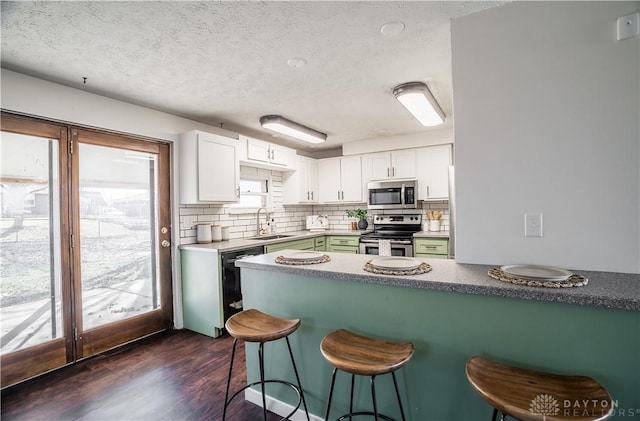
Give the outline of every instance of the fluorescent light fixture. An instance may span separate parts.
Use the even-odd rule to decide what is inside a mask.
[[[286,119],[277,115],[268,115],[260,118],[260,122],[263,127],[269,130],[283,134],[287,136],[311,143],[322,143],[326,141],[327,135],[302,125]]]
[[[429,90],[426,84],[419,82],[410,82],[396,86],[393,91],[393,94],[422,125],[427,126],[434,126],[442,124],[446,116]]]

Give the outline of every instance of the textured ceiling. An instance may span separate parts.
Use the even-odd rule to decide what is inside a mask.
[[[2,38],[1,67],[80,89],[171,113],[248,135],[309,151],[334,148],[346,142],[377,137],[435,130],[422,127],[390,94],[394,86],[407,81],[426,81],[447,116],[445,124],[434,129],[452,129],[452,89],[450,35],[450,19],[500,5],[505,2],[407,2],[159,2],[151,1],[17,2],[1,1]],[[315,148],[284,138],[273,137],[258,124],[261,115],[278,114],[328,134],[328,142]],[[381,35],[380,26],[393,21],[403,22],[406,30],[395,36]],[[308,63],[301,67],[288,67],[287,59],[303,57]]]

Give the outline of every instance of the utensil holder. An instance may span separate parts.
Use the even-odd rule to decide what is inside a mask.
[[[230,239],[230,227],[228,226],[222,226],[221,228],[221,232],[222,240],[225,241]]]
[[[429,220],[429,227],[428,227],[430,232],[439,232],[440,230],[441,225],[441,221],[439,220]]]
[[[202,243],[200,244],[209,243],[212,241],[212,235],[211,224],[204,223],[196,224],[196,239],[197,243]]]

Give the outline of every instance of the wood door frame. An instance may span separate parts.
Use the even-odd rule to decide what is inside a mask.
[[[78,345],[84,341],[76,340],[76,322],[78,304],[81,300],[81,287],[79,279],[79,247],[73,248],[71,238],[79,232],[79,191],[74,189],[78,182],[78,153],[73,153],[76,148],[71,133],[81,136],[82,142],[106,146],[126,146],[129,150],[134,142],[138,151],[157,153],[158,196],[165,197],[165,201],[158,201],[158,221],[166,221],[168,232],[158,236],[160,242],[165,239],[171,243],[172,230],[170,184],[171,172],[171,152],[169,143],[145,137],[104,130],[95,129],[18,114],[1,110],[0,127],[2,131],[58,140],[59,193],[61,269],[60,267],[63,337],[0,356],[0,388],[4,388],[87,357],[162,330],[173,328],[173,282],[171,247],[158,247],[159,275],[166,286],[160,288],[160,308],[145,314],[132,317],[118,323],[118,327],[110,329],[120,333],[124,331],[120,341],[106,340],[101,336],[100,327],[84,332],[85,346]]]
[[[60,218],[59,225],[60,235],[61,265],[60,269],[61,287],[63,337],[0,356],[1,376],[1,388],[62,366],[73,361],[75,357],[73,344],[72,311],[73,298],[70,253],[70,237],[71,215],[69,211],[70,180],[69,175],[69,143],[67,126],[20,116],[2,113],[0,124],[2,131],[25,135],[54,139],[58,140],[59,177],[58,184],[60,201],[59,206]]]
[[[173,305],[172,282],[171,248],[158,247],[160,287],[160,308],[146,313],[84,331],[82,327],[82,296],[80,247],[73,247],[74,296],[76,297],[74,304],[74,331],[77,332],[75,346],[76,359],[82,359],[150,334],[173,327]],[[72,127],[70,136],[72,147],[72,198],[74,219],[72,231],[79,245],[80,221],[79,162],[78,144],[82,143],[100,146],[157,154],[157,175],[158,197],[163,197],[168,200],[159,200],[158,219],[166,222],[168,233],[159,235],[159,240],[171,241],[170,176],[170,152],[167,143],[149,141],[121,134],[109,133],[95,130]]]

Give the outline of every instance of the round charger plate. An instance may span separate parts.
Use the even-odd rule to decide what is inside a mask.
[[[324,253],[315,251],[305,250],[289,250],[282,253],[281,256],[286,259],[293,261],[297,260],[299,261],[316,260],[322,258],[324,255]]]
[[[550,266],[538,265],[526,265],[511,265],[501,266],[500,268],[506,275],[521,279],[526,279],[542,281],[562,281],[566,280],[573,275],[573,273],[564,269]]]
[[[392,256],[387,257],[379,257],[371,260],[370,264],[376,268],[392,270],[410,270],[418,268],[420,266],[421,262],[415,259],[406,257]]]

